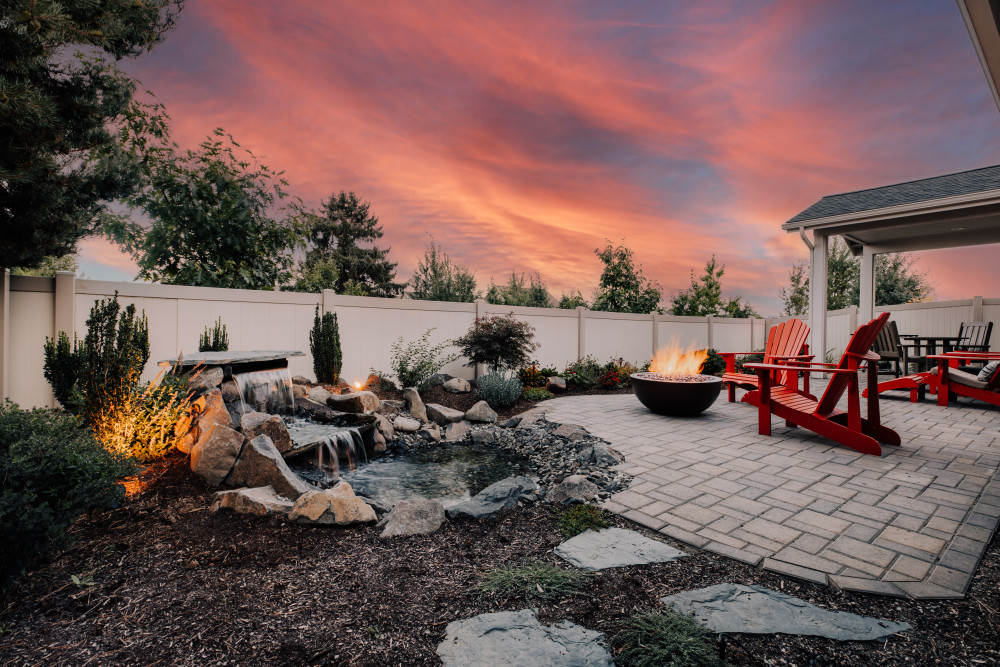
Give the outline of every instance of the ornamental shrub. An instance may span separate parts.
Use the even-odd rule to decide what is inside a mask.
[[[220,316],[211,330],[206,326],[204,332],[200,337],[199,346],[199,352],[229,351],[229,340],[226,325],[222,323]]]
[[[708,349],[708,357],[704,363],[700,374],[720,376],[724,374],[726,366],[724,358],[714,349]]]
[[[476,389],[481,398],[487,402],[492,408],[504,407],[515,403],[522,393],[522,384],[517,377],[500,372],[486,373],[476,381]]]
[[[604,369],[602,365],[591,355],[588,355],[583,358],[568,365],[563,375],[567,382],[567,387],[571,389],[584,390],[591,389],[596,386],[600,379]]]
[[[82,396],[76,386],[80,375],[82,363],[82,352],[78,340],[74,339],[72,347],[66,332],[60,331],[57,339],[51,339],[47,337],[44,346],[44,363],[43,370],[44,376],[51,386],[55,397],[64,408],[70,412],[76,414],[82,410]]]
[[[124,488],[119,481],[136,473],[135,464],[127,457],[106,451],[96,440],[91,432],[70,416],[49,410],[22,411],[14,403],[6,402],[0,406],[0,536],[0,587],[5,587],[17,576],[51,549],[65,546],[70,541],[64,530],[89,509],[114,507],[124,496]]]
[[[134,387],[128,396],[106,408],[106,412],[97,415],[92,427],[94,434],[106,450],[145,462],[160,458],[170,451],[180,438],[175,431],[176,425],[185,414],[190,396],[187,390],[187,379],[169,373],[164,379]]]
[[[511,315],[477,317],[467,333],[453,342],[468,360],[468,367],[483,363],[492,373],[527,366],[531,361],[531,353],[538,349],[538,344],[534,342],[534,328],[527,323],[517,320]]]
[[[413,387],[419,389],[427,387],[430,378],[448,364],[457,359],[457,354],[443,354],[443,350],[450,346],[450,342],[444,342],[432,347],[429,341],[431,333],[436,329],[432,328],[426,331],[418,340],[404,343],[402,336],[391,346],[391,366],[398,386],[405,388]],[[375,373],[381,377],[384,373]]]
[[[342,353],[339,335],[339,326],[336,313],[326,312],[321,316],[317,305],[313,326],[309,338],[314,370],[318,383],[336,384],[339,380],[342,367]]]

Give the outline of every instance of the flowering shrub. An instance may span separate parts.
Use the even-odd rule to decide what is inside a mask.
[[[568,389],[587,390],[597,386],[604,369],[598,361],[592,355],[589,355],[579,360],[568,365],[562,376],[566,379]]]
[[[525,387],[544,387],[548,378],[559,375],[558,371],[554,368],[546,368],[538,369],[537,364],[532,364],[531,366],[525,367],[518,371],[518,375],[520,380]]]

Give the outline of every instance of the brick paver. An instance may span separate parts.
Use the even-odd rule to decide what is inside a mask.
[[[744,403],[727,403],[724,393],[712,408],[698,418],[682,419],[651,414],[632,395],[565,397],[548,402],[541,408],[553,422],[577,424],[609,442],[626,457],[620,468],[635,477],[629,489],[613,496],[605,507],[681,541],[780,573],[853,591],[921,598],[962,597],[1000,519],[1000,410],[968,401],[942,409],[929,399],[916,405],[893,397],[880,401],[883,422],[900,433],[904,444],[900,448],[885,447],[882,458],[863,455],[804,430],[787,428],[782,420],[772,419],[772,437],[757,435],[757,411]]]

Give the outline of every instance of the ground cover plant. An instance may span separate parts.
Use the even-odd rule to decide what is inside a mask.
[[[564,537],[571,538],[588,530],[604,528],[611,526],[610,515],[596,506],[588,504],[577,504],[558,512],[558,526]]]
[[[491,596],[501,599],[527,599],[554,600],[580,594],[588,579],[588,573],[578,570],[566,569],[552,563],[533,561],[521,564],[506,563],[488,573],[474,589],[482,596]]]
[[[525,387],[522,392],[522,398],[528,401],[537,402],[551,399],[555,397],[553,393],[543,388],[535,387]]]
[[[611,642],[616,650],[616,666],[621,667],[660,667],[667,665],[678,667],[724,667],[728,663],[719,656],[719,650],[712,640],[711,633],[692,618],[670,610],[660,612],[649,612],[637,615],[626,621],[624,631],[613,636]]]

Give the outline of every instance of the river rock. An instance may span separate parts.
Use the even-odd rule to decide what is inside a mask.
[[[562,437],[572,440],[579,440],[585,438],[590,434],[581,426],[570,424],[561,424],[552,433],[553,436]]]
[[[312,381],[304,376],[298,375],[292,376],[292,383],[296,385],[311,385]]]
[[[253,439],[261,435],[267,435],[280,453],[284,453],[292,448],[292,441],[284,421],[278,416],[260,412],[252,412],[242,415],[239,426],[247,439]]]
[[[188,382],[188,389],[195,392],[210,390],[220,386],[224,378],[224,372],[222,368],[217,366],[203,368],[192,375]]]
[[[308,394],[308,387],[303,385],[297,384],[293,384],[292,388],[293,398],[297,399],[306,397]]]
[[[296,500],[288,515],[289,520],[305,524],[346,526],[377,521],[377,516],[373,508],[355,496],[348,485],[346,492],[336,487],[324,491],[316,490],[305,493]]]
[[[190,453],[197,442],[215,424],[231,427],[233,422],[219,389],[212,389],[193,401],[184,415],[175,426],[175,434],[180,437],[176,447],[184,453]]]
[[[238,386],[234,381],[230,380],[221,384],[220,389],[224,401],[228,403],[237,403],[241,401],[241,398]]]
[[[468,421],[482,423],[495,423],[497,420],[497,414],[489,405],[486,401],[480,400],[465,412],[464,418]]]
[[[311,387],[308,392],[308,398],[318,403],[325,405],[328,398],[332,396],[331,392],[322,386],[319,385]]]
[[[264,487],[244,488],[217,492],[210,508],[210,512],[216,512],[222,509],[230,509],[238,513],[263,516],[268,515],[286,515],[292,509],[293,501],[278,495],[269,485]]]
[[[335,410],[344,412],[357,413],[371,412],[377,409],[379,405],[379,399],[372,391],[360,391],[352,390],[339,395],[331,394],[326,400],[327,405]]]
[[[384,529],[380,536],[382,538],[432,533],[439,529],[446,519],[445,510],[441,502],[433,499],[410,499],[399,501],[387,516]]]
[[[379,407],[377,410],[378,413],[387,416],[391,416],[406,411],[406,405],[405,401],[391,400],[381,400]]]
[[[470,433],[470,423],[464,420],[449,424],[445,427],[443,439],[450,442],[463,440]]]
[[[599,487],[590,481],[583,475],[570,475],[550,490],[545,497],[549,503],[568,505],[574,503],[585,503],[596,497],[599,491]]]
[[[464,412],[454,409],[439,404],[429,403],[425,405],[427,414],[429,420],[442,426],[451,423],[458,422],[464,418]]]
[[[395,429],[391,420],[384,415],[378,414],[376,417],[376,428],[386,440],[392,439],[394,436]]]
[[[472,431],[471,438],[474,443],[479,444],[490,444],[496,441],[495,435],[492,431],[480,429]]]
[[[375,430],[372,437],[373,439],[373,451],[380,454],[385,452],[387,448],[387,440],[379,430]]]
[[[423,422],[428,421],[427,412],[417,389],[412,387],[403,389],[403,393],[409,415]]]
[[[549,627],[539,622],[533,609],[482,614],[468,619],[450,622],[446,628],[446,638],[437,646],[437,653],[446,667],[517,665],[563,665],[577,667],[613,667],[614,663],[609,649],[604,645],[604,634],[583,627],[566,620]]]
[[[688,556],[687,554],[666,544],[646,537],[635,531],[613,527],[600,530],[588,530],[566,541],[555,548],[554,553],[577,567],[588,570],[602,570],[611,568],[669,562]]]
[[[537,495],[539,491],[538,485],[532,480],[523,476],[512,476],[488,486],[469,500],[452,506],[446,510],[449,518],[453,518],[465,516],[479,519],[493,517],[502,510],[516,506],[523,496]]]
[[[431,423],[423,425],[417,432],[417,435],[428,442],[440,442],[442,437],[440,427],[436,424]]]
[[[238,432],[220,424],[213,424],[211,428],[195,445],[191,452],[190,469],[198,475],[211,487],[218,487],[229,473],[238,457],[244,441],[244,436]]]
[[[455,377],[443,383],[442,388],[449,393],[462,394],[471,392],[471,384],[465,379]]]
[[[393,421],[394,430],[403,433],[415,433],[421,428],[421,423],[417,419],[401,415],[397,415]]]
[[[693,614],[696,619],[717,633],[743,633],[803,635],[814,635],[841,641],[873,640],[910,629],[909,624],[864,617],[849,612],[829,611],[792,596],[760,586],[748,586],[730,583],[724,583],[662,598],[662,603],[685,615]]]
[[[268,436],[260,435],[244,444],[242,451],[225,482],[231,487],[249,487],[270,486],[279,494],[287,498],[294,500],[314,488],[293,473],[289,468]]]
[[[565,393],[567,389],[566,381],[564,378],[553,376],[546,379],[545,389],[552,393]]]

